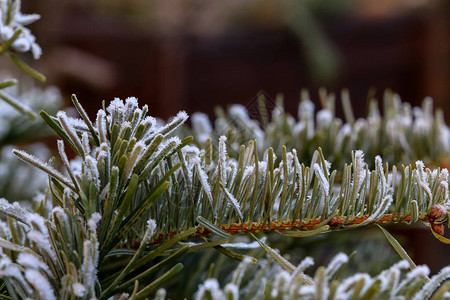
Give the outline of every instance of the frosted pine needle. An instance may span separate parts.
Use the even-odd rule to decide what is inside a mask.
[[[300,296],[305,298],[306,299],[315,299],[316,293],[316,289],[314,286],[302,285],[299,290],[299,294]]]
[[[450,278],[450,266],[446,266],[448,267],[443,268],[440,272],[432,277],[430,281],[429,281],[423,286],[421,290],[416,293],[413,298],[413,300],[415,300],[428,299],[432,294],[439,286],[441,282]]]
[[[191,121],[193,129],[197,134],[197,139],[199,143],[203,144],[205,143],[207,139],[211,137],[212,129],[213,131],[212,126],[207,115],[203,113],[193,113],[191,117]]]
[[[207,175],[203,170],[200,165],[200,160],[198,159],[193,159],[193,164],[195,165],[195,169],[197,173],[200,182],[203,188],[203,190],[206,195],[208,200],[209,200],[211,207],[213,206],[213,199],[211,189],[211,187],[209,183],[209,179]]]
[[[33,165],[47,173],[51,176],[58,180],[65,185],[75,191],[77,191],[76,189],[68,179],[64,177],[61,173],[48,164],[40,160],[36,157],[33,155],[29,154],[22,150],[18,150],[14,149],[13,152],[17,157],[24,161]]]
[[[227,178],[226,173],[227,150],[226,145],[227,137],[225,136],[220,136],[219,141],[219,156],[218,160],[219,166],[220,178],[222,183],[225,183]]]
[[[331,111],[327,109],[323,109],[318,112],[316,117],[317,121],[318,129],[321,130],[322,130],[330,126],[330,123],[333,122],[333,116]]]
[[[196,300],[201,300],[205,298],[207,294],[208,293],[209,293],[211,298],[214,299],[221,300],[225,299],[225,297],[219,286],[217,279],[213,278],[212,279],[208,279],[201,285],[200,286],[198,291],[195,297]]]
[[[53,249],[52,249],[49,237],[40,232],[36,230],[30,230],[27,234],[27,238],[31,241],[35,243],[38,247],[42,255],[48,255],[51,259],[53,263],[56,263],[57,259],[56,255]]]
[[[140,141],[135,144],[135,145],[129,157],[128,157],[123,176],[124,180],[128,180],[136,164],[141,153],[145,147],[145,143],[141,141]]]
[[[236,199],[228,190],[222,183],[221,186],[228,200],[233,207],[240,218],[242,220],[243,220],[243,216],[241,211],[240,206],[237,200]]]
[[[31,213],[33,214],[29,214],[28,219],[28,223],[32,229],[33,228],[36,229],[40,232],[47,238],[48,238],[48,231],[45,223],[45,219],[43,217],[36,213]]]
[[[314,260],[310,257],[305,257],[299,264],[295,269],[293,273],[292,272],[292,277],[298,276],[298,275],[302,273],[308,268],[314,265]]]
[[[326,272],[329,277],[332,277],[343,265],[348,263],[348,257],[347,255],[343,253],[340,253],[336,255],[328,265],[326,269]]]
[[[27,269],[25,272],[25,277],[28,282],[34,287],[34,289],[39,296],[40,299],[53,300],[57,300],[56,299],[53,288],[52,287],[48,280],[37,270],[33,269]]]
[[[229,283],[225,285],[224,290],[225,296],[227,300],[238,300],[239,298],[239,287],[236,285],[232,283]]]
[[[47,275],[51,276],[51,274],[48,266],[42,261],[39,258],[32,254],[28,253],[19,253],[19,255],[17,259],[17,262],[24,267],[39,270],[43,270]]]
[[[97,271],[98,253],[96,244],[89,240],[85,240],[83,243],[83,262],[81,267],[83,276],[83,283],[85,287],[89,290],[91,297],[95,295],[95,288]]]
[[[314,169],[315,173],[319,180],[323,191],[323,193],[326,197],[328,195],[330,187],[329,183],[323,172],[323,169],[318,165],[320,164],[315,163],[314,165]]]
[[[97,160],[91,156],[87,154],[84,160],[84,168],[83,172],[87,177],[89,181],[94,182],[98,187],[99,183],[99,174],[97,166]]]
[[[74,295],[77,297],[83,297],[85,293],[86,289],[83,284],[76,282],[77,283],[73,283],[72,287]]]
[[[384,172],[383,163],[381,158],[380,156],[376,156],[375,159],[375,163],[377,174],[379,174],[380,178],[378,186],[378,190],[379,190],[382,197],[384,197],[384,195],[386,195],[388,187],[387,185],[387,181]]]
[[[184,111],[180,111],[173,119],[172,121],[161,128],[161,129],[157,131],[165,136],[169,135],[171,133],[177,128],[184,123],[185,123],[188,118],[188,116],[186,112]]]
[[[405,279],[401,280],[395,291],[397,293],[408,287],[413,286],[418,282],[424,283],[430,280],[428,276],[430,272],[429,268],[427,266],[421,265],[422,266],[418,266],[406,274]],[[387,285],[387,281],[385,276],[380,276],[385,272],[382,272],[379,277],[382,281],[383,286],[382,284],[383,289],[385,289]],[[408,266],[409,268],[409,263]]]
[[[97,114],[96,124],[99,137],[100,143],[107,143],[106,130],[106,116],[104,110],[99,110]]]
[[[393,201],[393,199],[391,195],[387,195],[389,196],[385,196],[381,201],[375,212],[372,213],[366,220],[361,223],[363,225],[368,224],[382,217],[385,212],[389,209],[389,207]]]
[[[247,269],[253,262],[253,260],[249,257],[244,257],[244,258],[242,261],[234,271],[232,274],[231,283],[235,284],[235,285],[239,286],[245,273]]]
[[[63,111],[58,111],[57,116],[61,126],[69,137],[71,141],[74,145],[79,154],[83,157],[84,157],[86,153],[84,151],[81,140],[80,140],[74,127],[72,124],[68,119],[67,114]]]
[[[355,168],[354,179],[354,183],[357,189],[358,191],[364,179],[365,175],[365,169],[364,154],[362,150],[356,150],[354,155],[355,159]]]
[[[288,290],[289,282],[291,278],[290,274],[289,273],[285,271],[281,271],[275,275],[275,278],[273,286],[271,293],[271,297],[273,298],[277,298],[279,294],[284,294]]]
[[[101,220],[102,216],[98,213],[96,212],[92,214],[92,215],[88,220],[87,224],[89,229],[92,233],[96,233],[97,223]]]
[[[58,140],[57,143],[58,152],[63,163],[66,167],[68,169],[69,173],[71,172],[70,167],[69,160],[65,151],[64,143],[62,140]]]
[[[16,201],[14,204],[9,203],[6,199],[2,198],[0,198],[0,212],[13,218],[19,220],[24,224],[28,224],[29,217],[30,213],[22,208]]]
[[[357,291],[360,292],[360,290],[352,290],[352,287],[357,283],[361,281],[363,282],[365,286],[369,285],[372,281],[369,275],[367,274],[363,274],[359,273],[345,279],[339,286],[336,291],[336,299],[342,300],[347,299],[351,297],[358,299],[359,294],[357,295],[352,294]]]
[[[82,135],[82,144],[84,152],[85,153],[87,154],[91,152],[90,146],[89,143],[88,134],[87,132],[83,132]]]
[[[243,249],[255,249],[260,248],[260,245],[255,241],[250,243],[246,242],[239,242],[222,244],[221,246],[226,248]],[[265,241],[265,239],[260,239],[263,241]]]
[[[143,240],[144,243],[149,241],[153,236],[154,232],[155,234],[156,226],[156,221],[152,219],[149,219],[147,222],[147,227],[144,235]]]

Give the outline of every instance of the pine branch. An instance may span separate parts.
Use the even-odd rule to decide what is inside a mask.
[[[421,160],[414,165],[389,167],[379,156],[375,157],[372,168],[365,162],[364,151],[351,151],[349,163],[333,170],[320,147],[313,152],[308,164],[297,150],[282,146],[279,160],[271,147],[260,155],[256,139],[239,147],[239,156],[231,157],[228,137],[219,136],[217,152],[208,138],[204,149],[191,145],[192,137],[181,139],[170,135],[181,129],[187,117],[183,112],[166,125],[156,123],[147,113],[146,107],[139,108],[135,97],[124,100],[117,99],[97,115],[97,124],[91,122],[83,109],[78,107],[83,119],[68,118],[62,113],[58,113],[58,119],[42,112],[46,120],[68,145],[74,148],[80,156],[78,162],[67,162],[62,140],[58,146],[69,178],[51,166],[22,151],[14,151],[19,157],[50,174],[49,194],[56,205],[51,213],[43,216],[38,225],[29,224],[23,217],[10,224],[18,234],[14,241],[20,247],[10,247],[12,252],[23,247],[34,248],[55,276],[48,279],[55,286],[60,286],[53,278],[72,278],[63,289],[53,291],[58,298],[66,293],[92,297],[97,294],[95,286],[100,284],[104,293],[96,296],[106,298],[128,290],[135,286],[134,295],[143,297],[154,291],[164,279],[151,277],[157,270],[146,272],[148,264],[153,264],[158,256],[178,253],[175,245],[183,240],[214,235],[221,238],[193,246],[188,243],[182,253],[211,247],[235,259],[245,260],[245,256],[220,247],[228,242],[233,235],[263,231],[298,237],[315,235],[334,230],[350,229],[373,224],[429,222],[433,233],[441,237],[449,219],[448,171],[444,169],[428,169]],[[258,242],[273,258],[294,274],[296,268],[259,239]],[[169,279],[181,270],[181,265],[166,269],[158,264],[158,271]],[[20,237],[19,223],[34,228],[26,239]],[[327,285],[323,268],[314,278],[316,286]],[[123,268],[108,270],[108,262],[116,258]],[[138,286],[130,278],[146,280],[147,288]],[[153,239],[147,233],[147,220],[152,220]],[[310,126],[310,115],[302,115]],[[31,292],[23,292],[23,297],[30,297]],[[147,243],[142,241],[143,235],[150,239]],[[249,121],[242,115],[242,122]],[[45,230],[41,224],[48,224]]]
[[[412,220],[411,215],[401,216],[397,214],[386,214],[377,220],[365,223],[369,217],[356,217],[351,221],[346,222],[346,217],[337,217],[333,218],[322,226],[318,227],[319,224],[324,224],[323,220],[319,218],[314,220],[306,221],[292,221],[280,223],[276,221],[264,225],[254,222],[250,224],[246,223],[242,224],[238,223],[229,224],[225,224],[220,227],[222,231],[229,234],[239,234],[263,232],[278,232],[282,234],[285,231],[293,236],[298,232],[298,236],[307,236],[308,232],[315,229],[324,228],[320,233],[325,233],[329,231],[354,228],[361,224],[367,225],[382,224],[402,224],[400,223],[410,224]],[[159,244],[163,241],[171,238],[182,231],[171,232],[166,235],[160,234],[155,235],[149,245],[153,246]],[[207,237],[216,233],[204,227],[198,226],[195,234],[188,237],[190,238]],[[139,247],[140,243],[136,241],[133,243],[121,245],[121,248],[128,248],[135,249]],[[428,215],[418,219],[421,222],[431,222],[433,225],[435,219]],[[447,224],[439,223],[444,226]]]

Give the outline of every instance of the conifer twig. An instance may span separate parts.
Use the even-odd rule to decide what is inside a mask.
[[[238,223],[234,223],[230,225],[226,224],[222,225],[222,231],[231,234],[266,232],[301,230],[308,230],[314,227],[323,221],[319,218],[311,221],[296,221],[280,222],[274,221],[269,224],[262,225],[256,222],[240,224]],[[347,227],[364,223],[369,217],[365,216],[363,217],[356,217],[351,221],[345,223],[346,217],[336,217],[330,220],[327,224],[331,230],[340,229],[344,229]],[[368,224],[407,223],[411,222],[412,218],[411,215],[400,216],[391,214],[386,214],[377,220],[371,222]],[[169,239],[181,232],[181,230],[177,232],[171,232],[167,235],[161,234],[156,234],[153,239],[150,245],[155,245],[159,244],[166,239]],[[195,234],[192,235],[188,238],[205,237],[215,234],[213,232],[206,228],[199,226]],[[433,218],[427,215],[417,220],[424,222],[432,222]],[[122,245],[123,247],[130,246],[133,248],[139,247],[140,243],[138,242],[134,242],[127,245]]]

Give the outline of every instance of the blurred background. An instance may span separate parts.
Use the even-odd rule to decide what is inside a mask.
[[[215,106],[233,103],[250,104],[259,92],[263,90],[267,97],[275,99],[277,93],[283,93],[286,110],[296,116],[300,89],[308,88],[314,101],[318,104],[317,90],[320,86],[339,94],[342,88],[349,88],[356,117],[365,116],[368,91],[381,100],[384,89],[389,88],[400,94],[403,100],[419,106],[425,96],[433,96],[436,106],[444,108],[446,119],[450,121],[450,2],[426,0],[371,0],[335,1],[315,0],[293,1],[255,0],[208,1],[196,0],[105,0],[99,1],[77,0],[48,0],[44,1],[23,1],[23,11],[39,13],[43,18],[31,26],[39,44],[43,46],[44,54],[39,62],[29,62],[48,77],[48,84],[55,85],[61,89],[64,99],[69,100],[70,94],[75,93],[93,118],[102,101],[134,96],[139,98],[140,104],[148,103],[150,115],[166,119],[182,109],[188,112],[202,111],[213,117]],[[422,230],[413,230],[408,227],[395,229],[402,243],[407,246],[417,264],[427,263],[434,273],[450,262],[446,255],[448,247],[436,241],[425,227],[421,226]],[[384,239],[359,261],[380,259],[380,249],[391,249]],[[305,242],[300,241],[290,248],[304,247]],[[327,246],[329,256],[336,254],[334,250]],[[337,114],[343,115],[338,99]]]
[[[214,106],[230,103],[249,104],[261,90],[274,99],[277,92],[284,93],[286,110],[296,114],[300,88],[308,88],[317,102],[317,89],[322,86],[338,94],[342,88],[349,88],[357,116],[365,116],[367,92],[372,88],[380,98],[384,89],[389,88],[400,94],[403,100],[418,105],[426,95],[433,97],[437,106],[446,108],[450,95],[449,79],[450,8],[448,1],[410,0],[348,0],[338,1],[312,0],[296,1],[250,0],[215,1],[187,0],[104,0],[100,1],[74,0],[47,0],[43,1],[24,1],[24,12],[35,12],[42,15],[42,19],[31,27],[44,49],[44,54],[37,67],[49,78],[48,83],[60,87],[67,100],[70,93],[76,93],[81,102],[96,111],[100,101],[135,96],[149,104],[151,115],[167,118],[184,108],[188,113],[201,111],[212,115]]]

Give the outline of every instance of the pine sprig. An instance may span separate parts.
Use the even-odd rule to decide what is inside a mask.
[[[81,108],[83,120],[69,118],[63,113],[59,113],[57,118],[44,114],[46,120],[58,132],[64,132],[62,136],[65,142],[74,148],[80,157],[81,163],[77,165],[67,160],[62,140],[58,142],[60,154],[69,175],[69,179],[48,164],[22,151],[13,151],[20,158],[38,167],[48,174],[51,179],[49,187],[52,197],[58,205],[53,209],[58,214],[40,217],[49,225],[46,231],[49,247],[40,244],[36,245],[45,262],[54,264],[52,274],[57,274],[56,278],[66,278],[75,271],[82,280],[79,281],[72,279],[65,283],[70,285],[62,290],[51,290],[52,295],[58,298],[66,293],[93,297],[96,293],[95,285],[101,277],[104,283],[102,297],[108,297],[126,290],[135,283],[127,277],[141,268],[159,255],[168,247],[172,247],[179,241],[175,238],[148,252],[146,241],[141,242],[139,248],[126,268],[116,275],[98,272],[106,262],[115,257],[121,257],[121,253],[115,252],[116,248],[125,244],[129,246],[138,239],[142,241],[141,224],[151,219],[149,213],[159,196],[169,188],[172,175],[181,167],[180,163],[172,164],[169,158],[191,141],[189,138],[181,141],[176,137],[160,139],[182,124],[187,117],[183,113],[166,125],[157,125],[145,116],[146,108],[138,109],[136,99],[130,98],[123,102],[117,98],[107,109],[108,114],[99,114],[101,122],[106,121],[104,125],[92,124],[86,121],[87,116]],[[162,277],[152,281],[150,274],[142,273],[138,280],[147,280],[147,287],[137,290],[136,297],[145,297],[166,280]],[[157,224],[152,219],[152,230],[144,234],[149,243]],[[167,272],[167,280],[182,268],[178,265]],[[92,134],[106,138],[98,147]],[[186,239],[195,229],[189,230],[179,235],[179,239]],[[104,128],[105,132],[98,134],[95,128]],[[65,243],[65,239],[72,240],[72,245]],[[147,151],[146,141],[153,150]],[[45,238],[33,239],[44,243]],[[56,282],[52,283],[49,277],[50,285],[59,286]],[[164,166],[172,166],[166,173]],[[20,223],[26,221],[22,218],[15,221]],[[31,298],[31,293],[22,295]],[[53,262],[46,262],[50,257]],[[32,278],[41,276],[37,274]]]
[[[159,286],[181,271],[182,265],[168,264],[184,253],[206,248],[213,248],[234,259],[245,260],[246,256],[221,247],[230,241],[232,235],[262,231],[275,231],[285,235],[300,237],[315,235],[333,230],[349,229],[376,223],[429,222],[435,234],[441,235],[449,217],[448,173],[446,169],[427,169],[420,160],[414,165],[389,167],[379,156],[375,157],[372,169],[366,164],[363,150],[351,152],[351,161],[340,169],[333,169],[320,148],[313,152],[308,163],[295,149],[289,151],[282,146],[279,160],[271,147],[260,154],[255,139],[239,147],[239,155],[231,158],[226,136],[219,137],[217,151],[210,139],[206,139],[204,148],[188,144],[193,140],[172,135],[188,118],[183,111],[167,124],[159,124],[152,118],[147,116],[147,107],[139,108],[135,97],[124,100],[116,99],[104,110],[99,111],[95,124],[88,120],[88,116],[80,106],[81,119],[71,118],[60,112],[56,118],[44,113],[44,119],[61,137],[58,147],[68,177],[49,164],[41,161],[22,151],[14,151],[20,158],[37,166],[50,176],[49,192],[45,201],[55,203],[49,214],[44,208],[34,216],[34,224],[9,205],[1,210],[10,216],[12,237],[3,237],[9,250],[22,252],[30,250],[48,266],[50,274],[40,271],[24,281],[26,288],[20,288],[20,297],[33,297],[33,280],[47,280],[50,287],[46,296],[59,298],[68,295],[106,298],[132,290],[135,297],[144,298],[157,290]],[[329,284],[324,268],[313,279],[303,276],[300,285],[307,280],[317,293],[324,294]],[[259,244],[278,262],[293,274],[304,274],[259,239]],[[184,239],[214,236],[198,245],[184,244],[184,251],[176,246]],[[64,149],[64,142],[72,147],[80,157],[75,161],[69,162]],[[18,286],[22,282],[7,276],[8,284]],[[155,259],[168,255],[167,263],[159,265]],[[118,267],[108,267],[110,260],[118,260]],[[152,225],[151,231],[147,225],[148,219]],[[153,277],[157,270],[161,277]],[[304,293],[312,293],[306,286]],[[78,99],[72,98],[79,107]],[[57,278],[65,278],[60,283]]]

